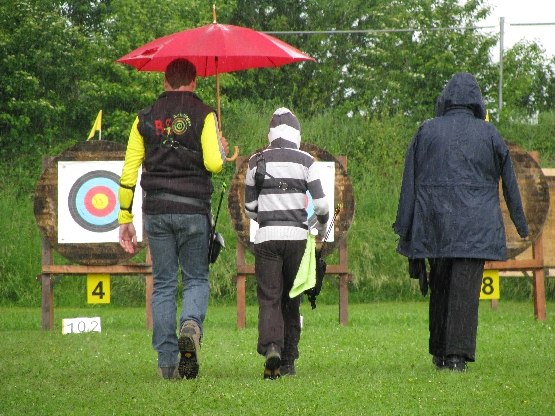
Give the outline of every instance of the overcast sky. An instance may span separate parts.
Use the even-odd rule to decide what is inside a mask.
[[[546,51],[547,57],[555,56],[555,0],[485,0],[492,8],[491,15],[485,20],[477,24],[479,26],[496,26],[496,29],[488,29],[499,33],[499,22],[501,17],[505,17],[504,34],[504,48],[507,49],[523,38],[529,40],[538,40]],[[553,25],[543,26],[510,26],[516,23],[554,23]],[[498,62],[499,52],[499,43],[493,53],[494,61]]]

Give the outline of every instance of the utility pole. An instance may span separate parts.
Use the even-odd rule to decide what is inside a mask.
[[[501,16],[500,21],[500,42],[499,65],[499,75],[498,98],[498,122],[501,118],[501,113],[503,105],[502,89],[503,85],[503,60],[504,38],[504,22],[505,18]]]

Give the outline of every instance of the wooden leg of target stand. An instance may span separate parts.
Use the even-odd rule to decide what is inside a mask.
[[[153,327],[152,310],[152,304],[153,282],[153,277],[152,273],[145,275],[146,289],[146,329],[151,331]],[[146,258],[146,263],[152,265],[151,253],[149,248],[147,245]]]
[[[42,330],[54,330],[54,300],[52,280],[52,275],[48,274],[42,274]]]
[[[540,264],[542,268],[537,268],[533,270],[534,282],[534,311],[536,320],[546,321],[546,302],[545,297],[544,274],[543,236],[541,232],[540,234],[536,239],[532,246],[534,260]],[[539,152],[535,151],[529,153],[535,161],[539,163]]]
[[[534,270],[534,311],[536,319],[544,321],[546,320],[546,305],[545,298],[544,275],[544,269]]]
[[[54,330],[54,304],[53,281],[53,274],[41,274],[42,294],[42,330]],[[41,253],[41,264],[44,266],[53,264],[53,251],[52,247],[46,238],[42,236]],[[47,168],[49,163],[55,157],[43,156],[42,159],[42,167],[43,173]]]
[[[53,281],[53,275],[49,274],[41,274],[42,294],[42,330],[54,330],[54,304]],[[47,239],[43,237],[42,240],[42,244],[41,253],[43,266],[53,264],[53,257],[52,248]],[[43,159],[43,165],[44,163],[44,157]]]
[[[238,275],[233,277],[233,281],[236,283],[237,289],[237,327],[243,330],[246,326],[246,275]]]
[[[545,296],[544,275],[544,271],[543,264],[544,266],[543,247],[543,236],[541,233],[537,238],[533,245],[533,254],[534,260],[538,261],[543,266],[540,268],[534,269],[533,273],[534,279],[534,311],[536,319],[544,321],[546,320],[546,303]]]
[[[348,282],[352,279],[351,275],[347,274],[340,274],[339,281],[339,319],[340,323],[344,326],[348,326]]]

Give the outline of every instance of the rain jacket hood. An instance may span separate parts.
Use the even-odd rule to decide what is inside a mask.
[[[486,118],[486,110],[479,85],[475,77],[468,73],[461,72],[454,75],[444,88],[436,103],[435,110],[436,117],[444,116],[448,111],[457,108],[467,108],[471,110],[476,118],[483,120]]]

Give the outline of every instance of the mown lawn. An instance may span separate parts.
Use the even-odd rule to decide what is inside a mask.
[[[304,325],[300,346],[301,357],[296,364],[298,376],[272,381],[262,379],[263,359],[255,353],[257,308],[247,308],[247,329],[236,329],[235,307],[211,306],[206,320],[199,378],[193,380],[171,381],[157,379],[156,356],[150,345],[150,331],[145,330],[145,309],[103,306],[75,309],[57,308],[55,317],[56,331],[41,331],[41,309],[0,308],[0,415],[267,415],[282,414],[307,415],[555,415],[555,370],[554,337],[555,303],[547,303],[548,319],[544,322],[534,320],[532,302],[501,302],[495,312],[485,300],[481,305],[477,357],[466,374],[436,371],[427,352],[427,302],[350,304],[348,327],[338,325],[338,306],[319,305],[313,312],[306,301],[302,306]],[[102,333],[61,334],[62,318],[101,317]]]

